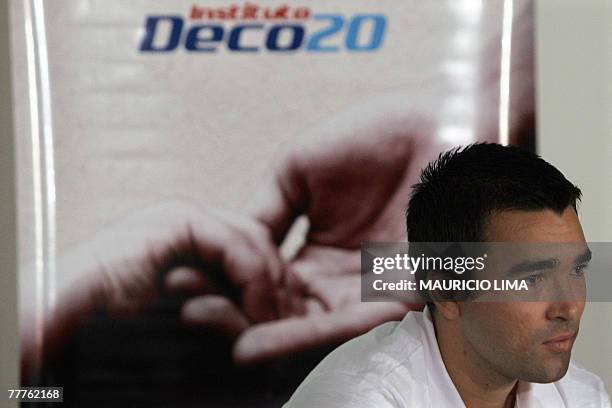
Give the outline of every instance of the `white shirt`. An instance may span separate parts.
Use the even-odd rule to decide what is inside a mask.
[[[408,312],[401,322],[388,322],[342,345],[325,358],[308,376],[283,408],[366,408],[428,407],[437,408],[465,406],[444,365],[439,350],[430,313],[426,308],[425,312]],[[572,362],[566,375],[557,382],[546,384],[518,382],[516,408],[581,407],[610,407],[610,399],[601,380],[595,375],[579,367]]]

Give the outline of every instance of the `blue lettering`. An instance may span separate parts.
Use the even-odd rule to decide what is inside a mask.
[[[315,20],[328,20],[330,24],[322,29],[312,34],[308,42],[307,47],[307,51],[324,52],[337,52],[339,48],[337,45],[322,45],[321,42],[327,38],[332,37],[341,30],[344,24],[344,19],[342,15],[336,14],[321,14],[313,16]]]
[[[141,44],[140,50],[150,52],[165,52],[174,50],[179,43],[184,20],[180,17],[174,16],[152,16],[147,18],[145,25],[145,34]],[[154,45],[156,31],[160,21],[167,21],[171,23],[171,29],[169,37],[164,46]]]
[[[346,36],[346,46],[349,51],[372,51],[378,49],[382,43],[386,26],[386,18],[382,15],[356,15],[351,21]],[[364,22],[369,20],[372,21],[373,27],[368,40],[365,44],[358,44],[358,40],[359,34]]]
[[[201,25],[199,26],[195,26],[190,29],[187,35],[185,45],[186,49],[190,51],[213,52],[217,50],[216,44],[213,46],[205,46],[206,44],[217,43],[222,40],[224,31],[222,27],[217,25]],[[200,36],[200,31],[205,31],[209,34],[204,37]]]
[[[344,49],[350,52],[369,52],[379,49],[383,43],[388,20],[384,14],[357,14],[347,19],[341,14],[315,14],[312,19],[316,22],[323,22],[322,26],[318,24],[313,31],[307,33],[308,27],[297,22],[275,24],[271,22],[256,24],[241,24],[233,25],[229,22],[193,25],[176,15],[158,15],[148,16],[145,21],[144,34],[140,43],[140,51],[160,53],[173,51],[182,45],[188,52],[216,53],[223,45],[230,51],[243,52],[257,52],[263,47],[272,52],[289,52],[301,49],[310,52],[338,52]],[[186,34],[182,35],[185,27]]]
[[[228,48],[233,51],[254,52],[258,51],[259,47],[255,46],[244,46],[240,44],[240,36],[244,30],[261,30],[264,26],[260,24],[253,24],[251,25],[239,25],[233,28],[230,33],[228,41]]]
[[[303,27],[299,25],[279,25],[275,26],[269,31],[266,42],[266,46],[269,50],[274,51],[291,51],[299,48],[303,41],[305,31]],[[292,35],[290,45],[282,47],[278,45],[278,38],[280,33],[282,29],[286,29],[291,31]]]

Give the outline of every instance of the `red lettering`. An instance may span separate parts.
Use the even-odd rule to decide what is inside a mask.
[[[297,7],[293,12],[294,18],[297,19],[306,19],[310,18],[310,9],[306,7]]]
[[[202,19],[202,14],[203,16],[202,10],[195,5],[193,5],[191,9],[190,15],[190,19],[195,19],[193,20]]]
[[[237,17],[238,6],[234,4],[229,9],[228,17],[231,19],[236,19]]]
[[[273,20],[287,20],[291,19],[304,20],[311,18],[311,11],[309,7],[299,7],[293,8],[286,4],[275,7],[262,7],[254,3],[247,2],[241,6],[236,4],[226,7],[210,8],[212,7],[200,7],[196,5],[192,5],[189,12],[189,18],[193,20],[204,20],[202,19],[215,20],[239,19],[250,20],[264,19]]]
[[[242,14],[242,18],[245,19],[255,19],[257,18],[257,14],[259,7],[256,5],[250,3],[246,3],[244,6]]]
[[[283,5],[276,9],[274,13],[274,18],[277,19],[287,19],[288,17],[288,12],[289,8],[287,5]]]

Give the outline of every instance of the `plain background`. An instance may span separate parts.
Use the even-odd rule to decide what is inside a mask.
[[[589,241],[612,241],[612,120],[610,116],[612,104],[612,5],[606,0],[537,0],[538,82],[538,150],[543,157],[557,166],[584,190],[585,201],[581,208],[581,218]],[[0,318],[2,323],[0,333],[0,406],[4,406],[4,389],[17,383],[16,269],[14,171],[8,28],[8,9],[6,0],[0,0],[0,266]],[[593,303],[588,306],[574,356],[579,362],[602,377],[606,383],[608,390],[612,389],[612,354],[609,349],[612,339],[612,303]]]

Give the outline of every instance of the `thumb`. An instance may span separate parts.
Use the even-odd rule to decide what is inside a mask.
[[[276,243],[280,245],[296,218],[305,213],[308,206],[308,192],[306,183],[298,163],[298,158],[288,152],[282,161],[274,170],[271,176],[265,181],[247,210],[253,216],[265,225],[271,232]]]

